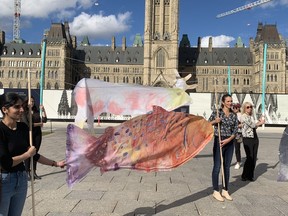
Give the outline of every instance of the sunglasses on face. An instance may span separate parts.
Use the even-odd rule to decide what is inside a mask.
[[[252,109],[254,107],[250,106],[247,106],[246,109]]]

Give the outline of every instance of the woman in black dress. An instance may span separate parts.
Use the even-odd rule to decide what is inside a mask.
[[[32,136],[33,144],[35,147],[38,154],[41,144],[42,140],[42,130],[43,124],[47,122],[47,117],[44,106],[40,105],[39,108],[35,105],[35,101],[34,97],[31,97],[31,101],[32,111]],[[25,100],[23,104],[24,114],[22,120],[24,122],[29,126],[29,111],[28,100],[29,99]],[[31,166],[30,162],[30,158],[29,158],[25,161],[26,171],[28,172],[28,176],[31,177],[30,172],[30,166]],[[37,161],[33,161],[34,179],[41,179],[41,177],[37,175],[36,171],[37,165]]]

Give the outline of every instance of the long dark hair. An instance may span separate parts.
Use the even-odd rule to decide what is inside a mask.
[[[28,104],[29,102],[29,98],[27,97],[23,103],[23,108],[25,112],[28,112],[29,110]],[[33,113],[34,112],[38,112],[39,111],[35,103],[35,99],[32,95],[31,98],[32,99],[34,100],[34,104],[32,108]]]
[[[225,101],[227,97],[231,97],[231,98],[233,97],[229,94],[227,93],[223,95],[221,99],[222,103],[221,104],[221,108],[222,110],[224,106],[223,105],[223,104]],[[230,108],[229,111],[232,112],[234,111]]]
[[[10,92],[9,92],[7,93],[6,93],[2,95],[0,95],[0,108],[3,115],[4,117],[4,113],[2,109],[3,107],[8,108],[15,105],[20,99],[22,102],[22,99],[18,94]]]

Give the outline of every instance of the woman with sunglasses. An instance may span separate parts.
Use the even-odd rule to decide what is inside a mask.
[[[228,192],[230,172],[230,168],[234,150],[234,141],[238,128],[238,121],[237,116],[232,110],[232,98],[230,94],[226,94],[222,96],[221,103],[221,107],[218,111],[216,110],[213,111],[208,121],[214,126],[214,133],[213,156],[213,162],[214,162],[213,166],[212,175],[213,193],[213,197],[217,200],[223,202],[224,198],[231,201],[233,200]],[[221,162],[220,147],[222,151],[225,185],[222,190],[222,193],[220,193],[219,188],[219,175],[221,167]],[[219,129],[220,131],[220,139],[219,136]],[[220,128],[217,127],[220,126]]]
[[[0,216],[6,216],[10,215],[17,216],[21,216],[27,193],[27,174],[25,170],[24,161],[33,156],[33,159],[43,164],[58,167],[65,167],[65,161],[56,162],[36,153],[36,149],[34,146],[30,146],[29,141],[29,127],[24,123],[19,121],[23,113],[22,102],[21,98],[18,94],[12,93],[8,93],[0,96],[0,108],[4,118],[0,122],[0,170],[1,168],[0,177]]]
[[[260,126],[265,123],[265,120],[261,118],[256,124],[255,121],[253,117],[252,118],[253,111],[253,107],[251,103],[249,102],[244,102],[242,106],[242,114],[241,118],[242,126],[242,132],[244,149],[246,154],[246,158],[243,169],[242,176],[242,181],[254,181],[254,172],[256,164],[259,141],[256,131],[257,127]]]

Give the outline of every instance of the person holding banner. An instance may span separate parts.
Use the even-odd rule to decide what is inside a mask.
[[[254,122],[256,121],[252,118],[253,110],[253,105],[249,102],[245,102],[242,106],[242,114],[241,118],[242,126],[242,132],[244,149],[246,154],[246,158],[241,178],[242,178],[242,181],[254,181],[254,172],[256,164],[258,149],[259,144],[259,140],[256,131],[257,127],[263,125],[266,121],[262,118],[261,117],[257,123]]]
[[[234,150],[234,139],[238,130],[238,121],[237,116],[232,110],[232,98],[230,94],[226,94],[222,96],[221,103],[221,108],[213,111],[208,121],[214,126],[214,134],[213,157],[213,166],[212,175],[213,193],[213,197],[217,200],[223,202],[224,198],[231,201],[233,200],[228,192],[230,172],[230,168]],[[219,188],[219,173],[223,163],[223,169],[222,176],[225,182],[221,181],[223,186],[222,193],[220,193]]]
[[[27,194],[28,183],[27,182],[27,173],[25,169],[24,161],[33,156],[33,159],[41,163],[41,164],[63,168],[65,165],[65,161],[56,162],[41,155],[36,153],[36,149],[34,146],[30,146],[29,137],[29,127],[24,123],[19,121],[24,111],[22,105],[22,100],[20,96],[14,93],[7,93],[0,96],[0,108],[4,118],[0,122],[0,166],[1,170],[0,177],[1,184],[0,197],[0,216],[6,216],[10,215],[17,216],[21,216]]]
[[[31,108],[32,122],[32,132],[33,144],[38,152],[40,148],[42,140],[42,130],[43,124],[47,122],[47,117],[46,112],[44,106],[40,105],[39,107],[40,109],[35,105],[35,101],[34,97],[31,97],[31,102],[32,110]],[[27,99],[23,102],[24,114],[21,120],[29,126],[29,112],[28,99]],[[30,158],[29,157],[25,162],[26,171],[28,172],[28,176],[30,180],[31,178],[30,162]],[[37,161],[33,160],[34,179],[41,179],[41,177],[37,175],[36,171],[37,165]]]

